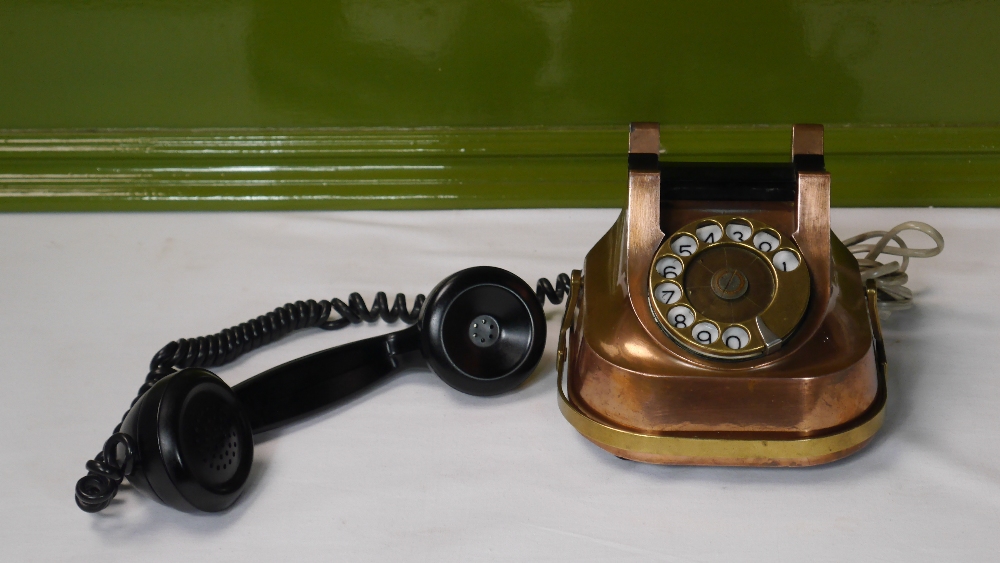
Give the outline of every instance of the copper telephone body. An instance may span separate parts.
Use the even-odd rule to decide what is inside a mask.
[[[567,362],[565,392],[560,378],[560,410],[592,442],[619,457],[658,464],[755,466],[805,466],[829,462],[851,454],[866,445],[881,424],[885,401],[884,360],[873,285],[862,282],[857,261],[830,230],[830,176],[823,167],[823,126],[794,125],[788,197],[723,200],[674,197],[662,188],[672,179],[660,177],[680,168],[659,165],[659,125],[651,122],[631,125],[628,203],[615,224],[587,254],[582,272],[576,272],[560,345],[560,367]],[[702,261],[670,246],[679,236],[700,237]],[[755,246],[740,237],[766,231],[772,244]],[[719,230],[731,223],[738,226],[729,238]],[[700,320],[704,329],[697,338],[690,326]],[[673,318],[666,316],[675,302],[683,306]],[[774,258],[783,249],[793,266]],[[671,296],[655,294],[661,284]],[[663,258],[665,275],[655,267]],[[698,307],[714,310],[714,319]],[[752,296],[759,306],[743,302]],[[672,295],[675,281],[681,296]]]

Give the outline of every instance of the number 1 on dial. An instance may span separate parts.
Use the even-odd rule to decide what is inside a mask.
[[[786,272],[795,270],[799,266],[800,262],[799,258],[795,253],[788,250],[781,250],[775,254],[772,260],[773,263],[778,270]]]

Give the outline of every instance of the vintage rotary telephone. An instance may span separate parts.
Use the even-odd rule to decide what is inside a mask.
[[[76,503],[84,511],[97,512],[109,505],[123,479],[166,504],[184,510],[221,511],[233,504],[245,487],[253,457],[253,435],[324,409],[407,367],[429,367],[454,388],[469,394],[494,395],[514,389],[528,377],[541,358],[547,331],[542,306],[546,298],[557,305],[569,294],[557,355],[559,405],[563,414],[578,431],[602,448],[624,459],[669,464],[789,466],[818,464],[841,458],[863,447],[881,425],[885,400],[885,358],[879,322],[879,303],[886,311],[907,306],[913,295],[903,286],[908,258],[934,256],[944,247],[941,235],[927,224],[912,222],[840,241],[830,231],[830,176],[824,170],[822,126],[797,124],[792,131],[792,162],[777,164],[659,163],[659,125],[639,122],[629,132],[629,203],[613,227],[588,253],[583,270],[558,276],[556,286],[541,278],[534,293],[524,281],[507,271],[486,266],[463,270],[444,280],[408,312],[404,295],[398,295],[391,309],[381,292],[370,311],[357,293],[348,301],[300,301],[211,336],[173,341],[154,355],[149,373],[130,409],[76,485]],[[273,368],[231,388],[205,368],[222,365],[293,330],[310,327],[332,329],[377,319],[415,323],[401,331],[328,349]],[[937,245],[929,249],[908,249],[898,233],[909,228],[926,233]],[[875,260],[881,253],[902,256],[902,264]]]
[[[940,234],[928,225],[911,221],[888,232],[865,233],[843,244],[830,230],[830,175],[825,171],[822,125],[793,126],[791,163],[659,163],[659,124],[635,122],[630,128],[628,204],[613,227],[587,254],[583,270],[573,272],[571,294],[560,335],[558,358],[560,410],[572,425],[595,444],[624,459],[663,464],[768,466],[802,466],[830,462],[862,449],[882,424],[886,396],[885,363],[877,301],[906,306],[912,294],[903,286],[908,257],[936,255],[944,246]],[[909,229],[921,230],[936,242],[933,249],[908,249],[897,233]],[[879,252],[903,256],[903,264],[875,262]],[[859,244],[873,237],[882,237],[875,245]],[[867,252],[860,265],[852,253]],[[562,371],[568,362],[565,391]]]
[[[78,506],[89,513],[103,510],[111,503],[124,477],[140,490],[180,510],[220,511],[228,508],[245,488],[253,457],[253,436],[334,405],[388,376],[409,367],[429,367],[451,386],[465,393],[487,397],[515,389],[531,374],[542,356],[547,330],[542,305],[546,297],[557,305],[568,291],[569,277],[560,274],[555,288],[543,277],[534,291],[516,275],[498,268],[483,266],[459,271],[438,284],[426,297],[418,295],[410,312],[401,293],[390,310],[384,293],[379,293],[370,311],[356,292],[345,305],[341,300],[296,302],[211,336],[173,341],[154,355],[149,373],[130,409],[95,459],[87,462],[88,474],[78,481],[74,495]],[[220,366],[253,349],[276,340],[296,329],[315,327],[331,330],[362,321],[373,322],[380,318],[389,323],[400,319],[413,325],[400,331],[338,346],[285,363],[230,388],[205,367]],[[333,321],[329,317],[334,310],[342,317]]]

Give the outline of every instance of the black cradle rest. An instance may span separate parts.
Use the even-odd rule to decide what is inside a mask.
[[[221,511],[231,506],[245,488],[253,457],[253,437],[339,403],[391,375],[412,367],[429,368],[455,389],[470,395],[493,396],[513,390],[526,380],[541,359],[546,337],[546,323],[542,306],[546,298],[558,305],[569,290],[569,276],[559,275],[555,289],[544,277],[534,290],[514,274],[498,268],[482,266],[459,271],[438,284],[425,299],[418,295],[412,311],[406,311],[405,298],[399,295],[391,311],[381,292],[370,312],[356,293],[349,306],[338,300],[297,302],[212,336],[172,342],[154,356],[147,382],[100,454],[87,463],[88,474],[77,482],[75,499],[80,509],[94,513],[108,506],[126,476],[135,487],[166,504],[185,511]],[[403,330],[338,346],[276,366],[231,388],[205,367],[222,365],[297,328],[316,327],[330,329],[380,318],[388,321],[403,320],[414,324]],[[332,309],[342,314],[340,319],[329,320]]]
[[[630,171],[660,172],[660,202],[679,201],[739,201],[788,202],[796,199],[798,172],[825,172],[824,154],[794,154],[790,162],[784,163],[680,162],[660,162],[658,153],[652,145],[646,147],[636,147],[635,150],[648,152],[630,152],[628,161]]]

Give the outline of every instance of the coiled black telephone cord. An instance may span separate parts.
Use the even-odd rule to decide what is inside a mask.
[[[122,421],[137,401],[159,380],[181,369],[192,367],[216,367],[226,364],[255,349],[280,339],[295,330],[316,327],[326,330],[337,330],[352,324],[382,320],[390,324],[400,320],[410,325],[418,319],[425,297],[421,294],[416,296],[412,309],[408,310],[404,293],[397,294],[390,309],[385,292],[378,292],[369,310],[360,294],[355,292],[351,294],[347,303],[339,299],[289,303],[270,312],[212,335],[172,341],[157,352],[150,362],[150,370],[132,402],[101,451],[85,465],[89,473],[77,482],[75,492],[76,504],[85,512],[99,512],[110,504],[125,476],[130,473],[135,454],[135,444],[131,437],[120,432]],[[536,288],[536,297],[544,306],[546,298],[557,306],[570,291],[570,279],[566,273],[557,275],[555,288],[546,277],[539,279]],[[335,310],[341,317],[330,321],[329,317]]]

